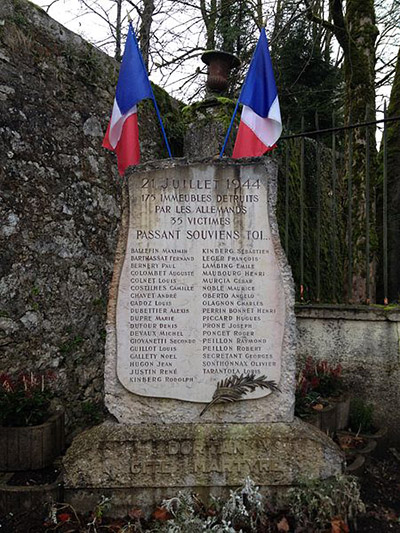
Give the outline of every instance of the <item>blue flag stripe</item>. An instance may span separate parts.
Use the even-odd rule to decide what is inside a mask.
[[[125,49],[120,69],[116,92],[116,100],[121,113],[124,114],[140,101],[146,98],[153,98],[150,82],[141,57],[139,48],[131,26],[130,25],[125,46]]]
[[[268,116],[269,109],[277,96],[277,90],[275,82],[272,64],[269,52],[267,37],[263,27],[249,68],[249,70],[240,97],[240,102],[245,105],[249,106],[256,114],[264,118]]]

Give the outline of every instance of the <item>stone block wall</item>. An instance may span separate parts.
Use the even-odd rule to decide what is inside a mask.
[[[389,437],[391,442],[398,445],[400,438],[400,308],[386,309],[375,307],[322,306],[297,306],[296,313],[298,332],[298,358],[310,356],[319,359],[342,364],[344,376],[351,396],[361,398],[367,403],[372,403],[374,407],[374,416],[377,426],[386,425],[389,429]]]
[[[105,312],[113,264],[120,213],[121,178],[117,175],[115,156],[102,148],[101,144],[113,102],[118,66],[116,62],[53,20],[42,10],[25,0],[0,0],[0,329],[0,371],[55,369],[59,401],[66,407],[68,426],[83,426],[100,421],[102,415]],[[152,105],[147,103],[139,117],[143,160],[164,157],[163,143]],[[165,92],[158,90],[162,97],[162,111],[172,117],[175,112]]]

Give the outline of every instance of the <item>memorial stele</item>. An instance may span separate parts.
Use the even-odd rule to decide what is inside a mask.
[[[111,494],[115,513],[126,514],[126,510],[136,505],[149,512],[164,498],[173,497],[182,488],[194,490],[204,496],[222,494],[239,485],[249,476],[265,491],[278,492],[304,478],[325,478],[341,472],[343,461],[340,451],[332,440],[315,428],[294,418],[295,366],[295,340],[294,291],[291,272],[281,246],[275,212],[277,193],[277,166],[269,157],[237,162],[230,160],[208,160],[192,163],[182,160],[152,162],[128,170],[124,185],[122,218],[109,299],[105,356],[105,403],[113,418],[75,437],[64,459],[66,500],[81,509],[91,509],[101,494]]]
[[[234,376],[263,377],[281,390],[258,387],[242,397],[239,405],[212,408],[224,421],[251,420],[275,421],[291,419],[293,406],[293,365],[285,352],[293,350],[294,342],[290,335],[293,324],[293,295],[289,286],[290,272],[280,245],[279,235],[271,204],[276,198],[268,179],[274,164],[262,162],[242,165],[224,162],[187,164],[180,161],[148,168],[143,172],[134,174],[127,182],[126,202],[113,284],[114,298],[109,301],[108,350],[106,397],[108,408],[121,422],[138,416],[144,421],[146,408],[157,406],[162,420],[174,420],[176,414],[181,422],[193,422],[212,399],[219,382]],[[274,408],[261,411],[249,400],[264,398],[264,405],[274,404]],[[159,399],[175,401],[174,405]]]

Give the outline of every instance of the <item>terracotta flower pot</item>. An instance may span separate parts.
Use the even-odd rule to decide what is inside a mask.
[[[379,456],[385,453],[387,442],[387,438],[388,428],[385,426],[371,433],[363,433],[359,435],[368,440],[372,440],[376,442],[376,447],[374,451],[374,456]]]
[[[64,413],[58,413],[51,416],[48,421],[38,426],[22,427],[0,427],[0,471],[7,472],[42,469],[51,464],[57,456],[61,454],[65,447],[64,426]]]
[[[364,454],[362,455],[358,454],[346,460],[346,473],[352,475],[360,475],[364,472],[366,459]]]
[[[341,448],[345,453],[347,457],[353,457],[357,455],[362,455],[366,456],[371,454],[375,449],[377,444],[375,440],[371,439],[367,439],[359,435],[350,432],[342,431],[338,431],[337,434],[338,443]]]

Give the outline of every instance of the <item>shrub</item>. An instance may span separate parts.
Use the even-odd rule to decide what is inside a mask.
[[[290,489],[289,494],[289,504],[290,510],[296,521],[297,527],[302,527],[306,531],[310,532],[331,530],[332,522],[335,518],[347,524],[351,521],[354,522],[358,513],[365,512],[365,507],[360,496],[360,491],[357,479],[351,476],[339,475],[323,481],[318,480],[307,481],[300,486]]]

